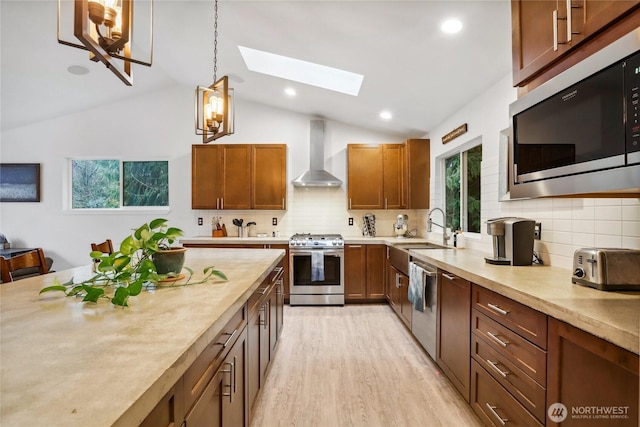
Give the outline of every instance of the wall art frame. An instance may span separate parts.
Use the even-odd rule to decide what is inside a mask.
[[[0,202],[40,202],[40,163],[0,163]]]

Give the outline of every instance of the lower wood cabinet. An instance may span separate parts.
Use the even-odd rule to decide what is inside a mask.
[[[469,281],[441,269],[438,273],[439,279],[438,302],[439,310],[438,314],[437,355],[436,361],[445,374],[467,402],[469,402],[470,394],[470,325],[471,285]]]
[[[369,302],[380,302],[385,300],[385,272],[386,246],[382,244],[349,244],[345,246],[345,299],[348,303],[350,301]]]
[[[388,262],[387,267],[387,280],[388,300],[389,304],[403,322],[407,328],[411,329],[412,317],[412,305],[408,299],[408,295],[409,277],[400,271]]]
[[[242,307],[203,351],[184,374],[161,400],[140,425],[146,427],[205,427],[215,426],[232,427],[247,427],[250,423],[251,406],[264,382],[269,362],[273,359],[280,332],[283,326],[283,307],[284,303],[283,280],[284,268],[281,264],[271,272],[269,276]]]
[[[549,319],[548,370],[547,406],[557,403],[565,405],[567,418],[561,422],[562,427],[593,425],[623,427],[636,427],[640,424],[638,408],[639,396],[639,356],[556,319]],[[547,426],[559,425],[547,417]]]

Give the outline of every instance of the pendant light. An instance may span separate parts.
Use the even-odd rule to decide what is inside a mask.
[[[151,66],[152,54],[153,0],[58,0],[58,41],[62,44],[89,51],[91,60],[95,62],[100,61],[126,84],[130,87],[133,83],[131,63]],[[134,2],[136,7],[136,19],[135,26],[141,28],[135,32],[135,38],[137,42],[135,56],[144,55],[135,59],[131,41],[134,37]],[[142,48],[144,41],[148,41],[148,47]]]
[[[217,70],[218,0],[214,1],[214,60],[213,79],[214,83],[210,87],[197,86],[195,96],[195,116],[196,134],[203,136],[203,143],[207,143],[227,135],[233,134],[234,117],[233,104],[234,90],[228,86],[228,76],[224,76],[218,80],[217,77]]]

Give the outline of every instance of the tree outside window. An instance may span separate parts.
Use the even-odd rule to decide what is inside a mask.
[[[461,152],[444,159],[445,171],[445,200],[446,226],[454,230],[461,230],[467,232],[480,233],[481,183],[481,176],[482,146],[478,145],[466,151]]]
[[[102,160],[79,160],[73,159],[71,163],[72,209],[117,209],[123,207],[152,207],[168,206],[168,161],[121,161],[116,159]]]

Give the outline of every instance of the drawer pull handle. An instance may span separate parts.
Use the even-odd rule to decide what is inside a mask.
[[[226,362],[225,364],[230,366],[228,370],[222,370],[221,372],[230,374],[229,375],[229,383],[228,385],[224,385],[224,388],[228,388],[230,392],[226,393],[223,390],[222,396],[227,397],[229,397],[229,402],[233,404],[233,380],[235,368],[234,363],[230,362]]]
[[[504,341],[499,338],[497,334],[494,334],[490,332],[487,332],[487,335],[497,342],[500,345],[505,348],[509,345],[509,342]]]
[[[444,273],[442,273],[442,276],[449,280],[453,280],[452,281],[456,279],[456,277],[455,276]]]
[[[501,425],[505,426],[506,424],[509,420],[498,415],[498,414],[496,411],[497,407],[495,406],[493,406],[488,403],[486,403],[486,405],[489,410],[495,417],[500,423]]]
[[[223,345],[223,349],[224,347],[225,349],[230,342],[236,333],[237,331],[237,329],[232,332],[234,333],[228,334],[229,333],[224,333],[225,335],[229,335],[229,337],[225,342]]]
[[[491,309],[505,316],[509,314],[509,312],[505,310],[500,308],[499,306],[489,303],[486,305]]]
[[[509,373],[508,371],[502,371],[497,365],[498,362],[492,362],[491,360],[487,359],[486,362],[498,373],[504,378],[506,378]]]

